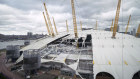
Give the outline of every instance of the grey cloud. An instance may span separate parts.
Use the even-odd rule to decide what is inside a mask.
[[[65,20],[67,19],[69,24],[69,28],[72,29],[73,29],[71,6],[70,0],[0,0],[0,9],[0,29],[1,33],[6,33],[2,31],[4,30],[4,29],[9,31],[13,29],[12,33],[19,33],[18,30],[23,31],[22,34],[24,31],[41,32],[45,32],[45,30],[47,34],[45,23],[44,20],[42,13],[44,10],[43,2],[45,2],[47,6],[51,20],[52,22],[52,15],[55,19],[57,27],[59,27],[58,30],[65,30],[66,28]],[[99,24],[98,24],[100,28],[103,28],[110,27],[112,22],[112,19],[115,19],[116,10],[118,2],[118,0],[75,0],[75,5],[77,21],[78,26],[80,25],[78,21],[82,21],[83,25],[83,27],[94,27],[97,19]],[[119,24],[121,28],[125,28],[126,27],[129,16],[131,13],[132,17],[130,23],[130,25],[133,29],[133,27],[137,28],[140,21],[140,8],[139,4],[140,4],[139,0],[122,0],[121,10],[120,15]]]

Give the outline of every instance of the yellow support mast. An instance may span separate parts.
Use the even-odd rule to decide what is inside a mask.
[[[80,20],[81,32],[82,30],[82,22]]]
[[[121,0],[118,1],[118,2],[116,14],[115,19],[114,25],[112,38],[115,38],[118,25],[119,16],[121,3]]]
[[[72,10],[73,22],[74,29],[75,37],[76,38],[78,38],[77,26],[75,13],[74,0],[71,0]]]
[[[69,32],[67,20],[66,21],[67,32]]]
[[[136,37],[138,37],[140,33],[140,23],[139,26],[137,30]]]
[[[126,29],[125,34],[127,34],[128,30],[129,23],[131,18],[131,14],[129,17],[128,23]]]
[[[96,19],[96,27],[95,29],[97,30],[98,24],[97,23],[98,23]]]
[[[58,34],[57,27],[56,29],[56,24],[53,16],[53,21],[56,33],[57,34]]]
[[[111,28],[110,29],[112,33],[113,27],[113,18],[112,21]]]
[[[49,26],[48,25],[44,12],[43,11],[43,15],[45,20],[46,25],[49,35],[51,35]]]
[[[53,38],[55,36],[53,30],[52,26],[48,12],[46,6],[45,2],[44,5],[44,6],[46,13],[48,21],[51,31]]]

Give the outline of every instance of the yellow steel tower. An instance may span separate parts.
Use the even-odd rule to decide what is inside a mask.
[[[97,30],[98,24],[97,23],[98,23],[96,19],[96,27],[95,29]]]
[[[69,32],[67,20],[66,21],[67,32]]]
[[[138,37],[140,33],[140,23],[139,26],[137,30],[136,37]]]
[[[112,21],[111,28],[110,29],[112,33],[113,27],[113,18]]]
[[[75,13],[74,0],[71,0],[72,10],[73,22],[73,23],[74,28],[75,38],[78,38],[77,27],[76,18]]]
[[[128,23],[126,29],[125,34],[127,34],[128,30],[129,23],[131,18],[131,14],[129,17]]]
[[[82,30],[82,22],[80,20],[81,32]]]
[[[48,25],[44,12],[43,11],[43,15],[45,20],[46,25],[49,35],[51,35],[49,26]]]
[[[45,2],[44,5],[44,6],[46,13],[49,25],[51,30],[52,36],[55,36],[53,30],[52,26],[48,12],[46,6]]]
[[[121,4],[121,0],[118,1],[118,2],[116,14],[115,19],[114,25],[112,38],[115,38],[117,29],[119,17],[120,9]]]
[[[55,22],[54,18],[53,16],[53,21],[56,33],[57,34],[58,34]]]

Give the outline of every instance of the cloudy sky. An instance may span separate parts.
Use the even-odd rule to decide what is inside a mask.
[[[72,29],[73,29],[71,9],[71,0],[0,0],[0,33],[5,34],[17,34],[17,35],[21,34],[25,34],[30,31],[34,33],[42,33],[46,34],[47,32],[42,12],[44,11],[43,1],[44,3],[45,1],[50,16],[52,22],[52,17],[54,17],[59,32],[67,30],[66,29],[66,25],[65,21],[66,19],[68,20],[69,28]],[[83,23],[83,27],[95,27],[96,19],[98,22],[99,28],[101,29],[112,26],[111,25],[111,21],[115,18],[116,9],[118,2],[118,0],[75,0],[76,15],[77,19],[78,28],[80,28],[79,25],[80,27],[79,21],[82,21]],[[129,30],[132,30],[133,28],[137,28],[140,22],[140,1],[138,0],[122,0],[121,6],[120,17],[119,22],[120,30],[125,30],[124,28],[126,27],[129,16],[131,14],[132,16]]]

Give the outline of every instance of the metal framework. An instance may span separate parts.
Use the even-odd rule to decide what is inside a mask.
[[[121,4],[121,0],[118,1],[118,2],[116,14],[115,19],[114,25],[112,38],[115,38],[117,29],[119,17],[120,10]]]
[[[56,24],[53,16],[53,21],[56,33],[57,34],[58,34],[57,27],[56,29]]]
[[[131,18],[131,14],[129,17],[128,23],[126,29],[125,34],[127,34],[128,30],[129,23]]]
[[[74,0],[71,0],[72,10],[73,22],[74,29],[75,37],[76,38],[78,38],[77,25],[76,20],[75,9],[74,4]]]
[[[48,21],[51,31],[53,38],[55,36],[53,30],[52,26],[48,12],[46,6],[45,2],[44,5],[44,6],[46,13]]]
[[[49,26],[48,25],[44,12],[43,13],[43,14],[45,22],[49,35],[51,35]]]
[[[138,37],[140,33],[140,23],[139,26],[137,30],[136,37]]]

